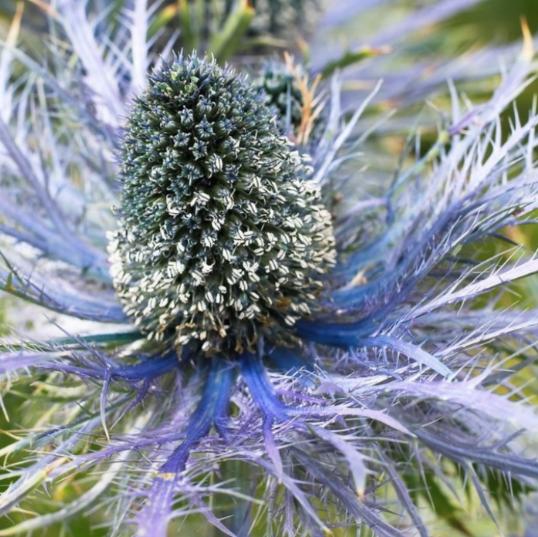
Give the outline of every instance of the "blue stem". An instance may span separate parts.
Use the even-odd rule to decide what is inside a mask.
[[[38,367],[42,369],[59,371],[83,377],[101,379],[118,379],[128,381],[151,380],[177,368],[180,364],[176,356],[169,356],[164,358],[154,358],[150,360],[136,364],[110,368],[98,367],[85,367],[73,366],[61,363],[47,363]]]
[[[152,535],[156,537],[165,537],[167,533],[168,521],[172,514],[174,496],[179,478],[184,471],[191,452],[210,431],[213,424],[219,422],[226,415],[231,391],[235,374],[234,370],[224,358],[218,357],[212,359],[209,367],[202,397],[197,408],[190,418],[188,425],[183,432],[184,440],[181,445],[176,448],[161,467],[150,488],[147,492],[148,500],[144,508],[137,517],[138,530],[137,537]],[[220,529],[226,533],[226,529],[223,525]]]
[[[234,369],[221,357],[212,358],[201,401],[192,415],[184,432],[185,440],[171,455],[161,467],[160,472],[165,473],[177,473],[184,470],[191,450],[208,434],[214,422],[226,415],[234,376]]]
[[[265,374],[265,370],[261,357],[245,351],[240,358],[240,367],[243,378],[248,387],[252,397],[258,407],[266,417],[271,417],[281,421],[287,421],[289,418],[289,408],[278,399],[273,390]]]
[[[319,344],[343,347],[357,346],[362,338],[369,335],[374,331],[374,327],[369,318],[351,323],[333,323],[321,321],[301,321],[296,324],[296,333],[299,337]]]

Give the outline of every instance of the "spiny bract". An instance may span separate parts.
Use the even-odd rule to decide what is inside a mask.
[[[119,230],[112,235],[110,245],[112,272],[116,288],[126,312],[150,338],[173,341],[177,347],[194,340],[201,342],[204,352],[232,351],[252,346],[261,334],[277,341],[299,317],[308,315],[321,287],[320,276],[334,264],[335,253],[330,216],[321,203],[318,189],[307,180],[312,170],[281,134],[270,111],[258,98],[258,93],[230,70],[223,70],[213,62],[194,57],[179,57],[152,74],[147,90],[135,103],[126,128],[121,157],[122,192]]]

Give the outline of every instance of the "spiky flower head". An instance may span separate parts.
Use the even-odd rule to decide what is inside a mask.
[[[319,277],[333,265],[335,256],[330,216],[321,203],[319,191],[308,179],[312,172],[306,161],[280,133],[272,113],[258,98],[258,93],[230,70],[223,70],[213,61],[181,56],[152,74],[147,91],[135,103],[127,125],[121,156],[121,223],[110,244],[115,285],[126,312],[149,337],[161,340],[173,340],[179,347],[193,340],[201,342],[204,351],[237,350],[252,346],[262,334],[278,340],[299,317],[308,315],[322,285]]]
[[[267,106],[273,109],[278,119],[278,125],[282,132],[288,135],[294,135],[300,127],[303,120],[304,96],[300,82],[306,78],[306,74],[301,66],[291,66],[280,61],[266,61],[257,72],[253,82],[254,87],[260,91]]]

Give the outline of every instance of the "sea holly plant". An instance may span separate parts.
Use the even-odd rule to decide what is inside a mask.
[[[465,510],[477,501],[501,531],[511,522],[510,511],[536,488],[538,416],[530,402],[526,377],[535,365],[538,310],[522,300],[508,308],[505,301],[516,280],[531,279],[538,270],[536,256],[513,242],[515,228],[533,225],[538,202],[538,179],[535,163],[537,112],[533,109],[522,116],[511,105],[531,79],[533,53],[531,38],[488,100],[474,105],[447,81],[452,108],[436,112],[437,139],[424,149],[416,132],[408,129],[409,145],[389,176],[375,161],[392,158],[378,141],[385,126],[371,127],[383,87],[379,84],[347,114],[343,112],[339,74],[320,88],[287,61],[299,94],[287,82],[285,108],[269,102],[266,86],[209,57],[195,54],[155,54],[146,40],[148,15],[139,10],[125,12],[123,31],[108,35],[88,22],[87,12],[63,0],[55,13],[48,62],[42,64],[9,45],[2,50],[0,132],[2,262],[0,266],[1,289],[33,304],[30,315],[40,306],[62,314],[53,324],[65,332],[62,338],[22,336],[3,340],[0,361],[5,415],[19,398],[24,404],[9,442],[0,447],[3,489],[0,512],[8,521],[0,535],[32,534],[89,515],[109,535],[178,535],[202,521],[224,535],[343,535],[352,530],[378,536],[431,535],[443,517],[455,532],[470,534]],[[307,96],[319,91],[324,108],[313,136],[298,137],[296,124],[281,122],[296,105],[301,113],[299,126],[312,116]],[[414,96],[429,91],[418,82]]]

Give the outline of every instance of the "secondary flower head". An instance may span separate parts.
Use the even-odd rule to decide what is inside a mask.
[[[303,117],[302,108],[304,104],[303,95],[294,75],[290,70],[289,65],[284,65],[279,61],[268,61],[262,66],[252,84],[261,91],[266,104],[274,109],[279,119],[279,125],[282,131],[286,133],[295,131],[300,125]],[[305,75],[298,69],[298,76]]]
[[[280,342],[299,317],[308,316],[322,286],[320,278],[334,263],[335,255],[330,216],[321,203],[319,189],[308,179],[312,172],[306,161],[280,133],[271,112],[258,97],[258,92],[246,84],[232,70],[223,70],[212,61],[180,56],[172,63],[166,64],[150,77],[148,88],[135,104],[128,121],[121,152],[121,227],[113,236],[110,245],[114,282],[126,312],[150,338],[173,341],[179,347],[193,340],[200,342],[204,352],[237,351],[252,347],[261,335]]]

